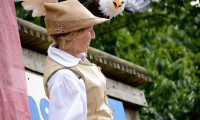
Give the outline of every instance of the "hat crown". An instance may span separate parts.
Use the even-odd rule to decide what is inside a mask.
[[[95,18],[95,16],[87,9],[80,3],[76,0],[68,0],[63,2],[57,3],[44,3],[44,6],[46,10],[46,13],[45,20],[58,21],[71,21],[85,19],[91,18]]]

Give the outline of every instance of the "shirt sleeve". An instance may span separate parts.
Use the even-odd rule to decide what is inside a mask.
[[[83,81],[81,77],[79,80],[79,76],[77,73],[71,72],[73,71],[66,69],[65,69],[57,71],[54,75],[53,74],[49,80],[48,85],[48,89],[50,94],[49,109],[49,120],[86,120],[87,116],[87,110],[86,93],[84,81]]]

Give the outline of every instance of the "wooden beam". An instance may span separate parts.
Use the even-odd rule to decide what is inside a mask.
[[[115,80],[113,80],[109,78],[107,78],[107,85],[109,88],[109,90],[107,92],[108,95],[115,98],[120,99],[121,101],[133,104],[137,106],[146,107],[148,107],[147,103],[145,98],[144,91],[137,88],[135,88],[129,85],[119,82]]]
[[[25,48],[22,48],[23,56],[24,60],[24,64],[25,68],[29,69],[30,70],[38,73],[43,74],[44,69],[44,65],[46,57],[45,55],[41,54]]]

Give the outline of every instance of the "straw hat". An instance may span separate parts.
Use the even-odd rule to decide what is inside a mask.
[[[95,16],[77,0],[67,0],[67,1],[56,3],[44,3],[44,7],[46,11],[45,21],[46,27],[48,34],[59,34],[66,33],[78,30],[92,26],[98,24],[105,22],[110,21],[109,19],[101,18]]]

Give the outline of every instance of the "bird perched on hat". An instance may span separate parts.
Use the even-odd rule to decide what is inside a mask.
[[[151,1],[149,0],[77,0],[82,4],[92,13],[96,16],[100,17],[109,18],[111,19],[124,11],[126,11],[133,14],[133,13],[138,12],[142,12],[148,9],[151,5]],[[23,1],[22,6],[27,10],[33,10],[33,17],[38,16],[45,16],[45,12],[44,8],[43,3],[52,3],[65,1],[67,0],[21,0]]]

